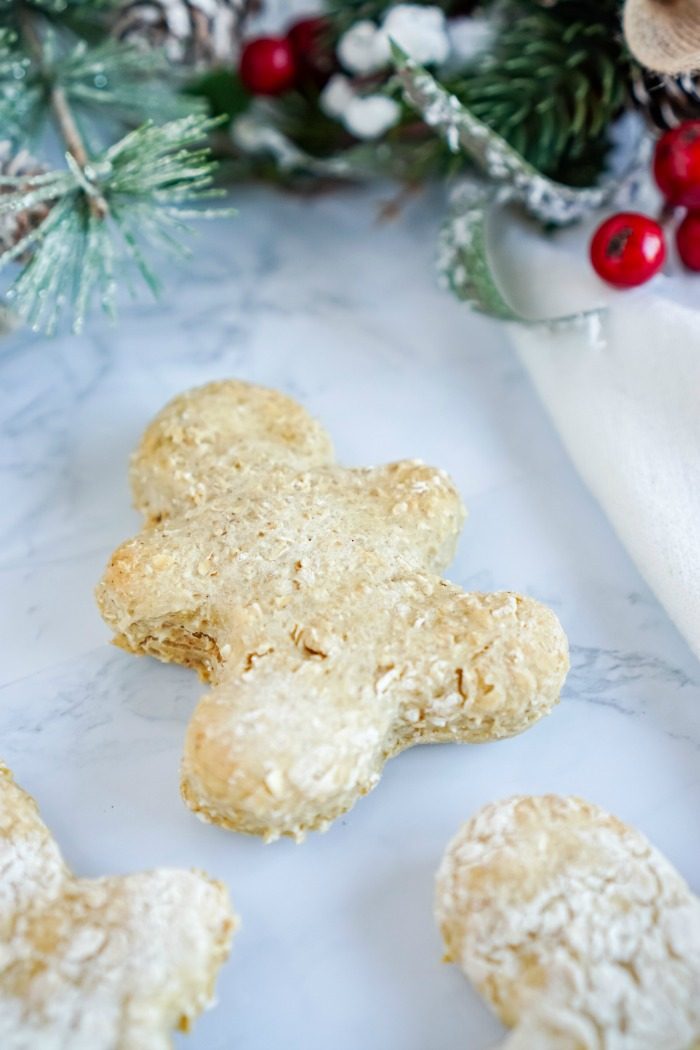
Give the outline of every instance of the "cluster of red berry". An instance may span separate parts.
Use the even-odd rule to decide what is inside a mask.
[[[654,177],[666,201],[665,213],[674,217],[678,208],[687,209],[675,232],[677,250],[682,262],[689,270],[700,271],[700,120],[686,122],[661,136],[656,146],[653,165]],[[597,274],[611,285],[621,288],[634,287],[647,281],[661,269],[666,257],[666,238],[661,224],[640,213],[627,212],[615,215],[604,221],[595,232],[590,247],[591,262]]]
[[[326,43],[327,23],[322,17],[312,17],[296,21],[284,36],[263,36],[251,40],[243,47],[239,67],[239,77],[244,88],[253,95],[277,96],[308,82],[322,83],[330,76],[332,60]]]

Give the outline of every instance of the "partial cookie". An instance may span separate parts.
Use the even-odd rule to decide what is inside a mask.
[[[522,796],[486,806],[462,828],[447,849],[437,876],[436,916],[446,944],[448,961],[456,961],[512,1033],[503,1045],[510,1050],[693,1050],[700,1045],[700,902],[669,862],[640,834],[601,809],[575,798]]]
[[[174,1029],[189,1030],[192,1021],[211,1003],[217,973],[228,954],[236,922],[224,887],[198,872],[159,869],[148,873],[95,879],[78,879],[69,872],[51,835],[40,819],[35,802],[14,782],[8,768],[0,763],[0,1047],[4,1050],[166,1050],[172,1045],[169,1033]]]
[[[536,601],[511,594],[468,594],[439,576],[451,559],[464,516],[459,497],[447,474],[413,460],[374,468],[348,469],[332,464],[329,438],[299,405],[277,393],[230,380],[177,397],[149,427],[131,466],[135,502],[148,518],[143,531],[115,551],[96,593],[101,612],[122,648],[191,666],[215,686],[197,708],[186,739],[182,788],[189,806],[209,821],[269,838],[324,828],[378,782],[386,758],[415,743],[453,740],[484,741],[520,732],[548,711],[557,700],[568,665],[566,639],[554,615]]]

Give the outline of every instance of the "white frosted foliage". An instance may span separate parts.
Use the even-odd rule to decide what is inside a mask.
[[[320,105],[326,114],[341,121],[349,132],[358,138],[367,140],[379,137],[396,124],[400,117],[400,107],[396,101],[386,96],[376,93],[364,96],[357,93],[350,79],[341,74],[335,74],[328,83],[321,94]]]
[[[349,78],[341,74],[335,74],[330,79],[321,93],[320,100],[320,107],[329,117],[342,118],[348,107],[355,97],[355,93],[353,89]]]
[[[352,73],[363,75],[374,73],[386,67],[390,57],[390,51],[388,39],[374,23],[368,20],[361,20],[355,24],[340,38],[337,49],[338,58],[345,69]]]
[[[375,94],[363,97],[359,96],[355,97],[346,110],[344,116],[344,123],[348,130],[357,137],[363,139],[373,139],[381,136],[398,122],[400,115],[400,108],[397,102],[392,99],[382,95]]]
[[[360,20],[348,29],[340,39],[337,50],[340,62],[347,71],[359,75],[368,75],[386,68],[390,65],[390,42],[394,41],[414,60],[422,65],[441,64],[446,60],[450,52],[450,39],[444,14],[439,7],[414,4],[399,4],[389,9],[380,27],[370,20]]]
[[[384,20],[382,30],[387,39],[395,42],[415,61],[423,65],[440,64],[447,59],[450,49],[450,42],[447,30],[447,23],[443,12],[439,7],[413,4],[400,4],[390,9]]]

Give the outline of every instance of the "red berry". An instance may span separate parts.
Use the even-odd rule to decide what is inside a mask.
[[[676,234],[676,241],[679,254],[682,261],[687,268],[694,271],[700,271],[700,212],[690,211],[685,217],[678,227]]]
[[[595,232],[590,245],[590,254],[592,265],[599,276],[613,286],[623,288],[640,285],[657,273],[664,262],[666,251],[663,231],[659,224],[646,216],[636,213],[619,213],[604,221]]]
[[[656,145],[653,168],[656,181],[665,198],[672,204],[695,208],[700,208],[700,120],[686,121],[678,127],[667,132],[660,138]]]
[[[255,95],[276,95],[284,93],[293,86],[296,78],[296,65],[291,44],[286,38],[276,37],[259,37],[249,42],[244,46],[241,56],[239,70],[240,79],[246,90]]]
[[[287,34],[287,38],[292,48],[300,75],[321,85],[327,81],[335,67],[335,60],[330,38],[330,23],[323,15],[299,20],[292,25]]]

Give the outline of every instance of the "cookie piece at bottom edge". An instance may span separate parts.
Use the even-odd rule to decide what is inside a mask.
[[[192,1021],[211,1003],[218,970],[227,957],[237,923],[224,886],[195,871],[159,869],[145,873],[92,879],[77,879],[65,865],[58,848],[39,815],[35,802],[15,783],[8,768],[0,762],[0,1045],[3,1050],[168,1050],[172,1029],[189,1030]]]
[[[600,808],[576,798],[520,796],[485,806],[458,832],[445,853],[437,877],[436,916],[445,941],[448,961],[456,961],[512,1033],[503,1046],[510,1050],[695,1050],[700,1043],[700,903],[671,864],[640,834]]]

